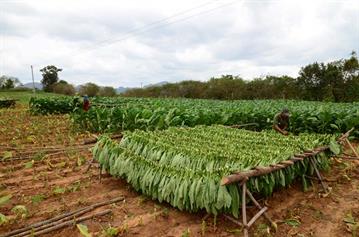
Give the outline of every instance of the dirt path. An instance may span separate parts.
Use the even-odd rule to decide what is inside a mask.
[[[30,160],[11,162],[0,162],[0,196],[11,194],[12,198],[9,203],[0,207],[0,213],[8,216],[10,220],[7,224],[0,226],[0,235],[7,232],[56,215],[85,206],[124,195],[125,201],[96,209],[97,211],[111,208],[112,214],[84,222],[88,227],[90,231],[98,236],[109,227],[117,227],[120,231],[120,236],[242,236],[242,232],[239,227],[229,222],[222,216],[215,218],[203,212],[193,214],[179,211],[164,203],[160,204],[136,192],[122,179],[111,177],[105,174],[100,183],[97,166],[93,165],[89,172],[85,173],[87,167],[86,163],[91,159],[91,151],[85,150],[80,152],[59,154],[41,161],[36,161],[30,166],[25,166]],[[352,236],[350,229],[344,222],[345,218],[352,214],[355,221],[359,221],[359,173],[357,164],[353,162],[333,162],[333,169],[324,176],[333,182],[328,182],[332,189],[330,194],[324,197],[318,192],[319,186],[315,180],[310,190],[303,192],[299,183],[284,190],[279,190],[267,200],[259,200],[269,206],[268,214],[278,223],[278,232],[268,232],[268,223],[262,218],[250,231],[251,236],[314,236],[319,237],[330,236]],[[8,119],[11,126],[7,127],[0,127],[2,131],[9,131],[6,136],[0,138],[0,155],[5,151],[2,147],[13,146],[13,147],[50,146],[79,143],[90,134],[74,134],[70,132],[68,117],[64,116],[33,117],[21,111],[10,118],[0,113],[0,119]],[[76,227],[68,227],[43,236],[81,236]],[[17,205],[24,205],[28,211],[28,215],[23,218],[15,216],[11,209]],[[33,121],[41,123],[45,126],[52,121],[56,121],[57,126],[50,126],[46,129],[39,129],[39,125]],[[17,122],[11,119],[16,118]]]

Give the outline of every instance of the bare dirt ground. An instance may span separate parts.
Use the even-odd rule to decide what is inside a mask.
[[[106,209],[112,209],[112,214],[89,220],[83,222],[94,236],[105,236],[104,231],[110,227],[117,227],[120,231],[119,236],[242,236],[242,229],[221,216],[215,218],[204,213],[192,213],[182,212],[165,204],[154,201],[136,192],[122,179],[115,178],[104,174],[100,183],[98,167],[95,165],[86,173],[87,163],[91,158],[91,152],[87,148],[79,151],[64,150],[51,155],[36,152],[24,160],[0,161],[0,197],[11,194],[12,196],[9,202],[0,207],[0,212],[8,217],[8,222],[0,226],[0,236],[5,233],[42,220],[95,203],[122,196],[126,197],[124,201],[98,208],[91,213]],[[303,192],[299,182],[286,190],[278,190],[271,198],[259,200],[269,207],[268,215],[279,225],[277,231],[269,230],[267,222],[262,217],[250,231],[250,236],[314,236],[318,237],[331,236],[356,236],[356,229],[359,225],[359,172],[357,162],[338,159],[333,159],[333,167],[330,172],[324,174],[332,191],[327,195],[322,195],[319,191],[320,187],[317,182],[313,180],[313,186],[307,192]],[[7,150],[6,156],[19,157],[19,148],[23,151],[34,151],[46,147],[75,146],[91,135],[71,132],[69,117],[63,115],[59,116],[30,116],[23,107],[11,110],[0,110],[0,158]],[[46,236],[82,236],[76,226],[71,226],[43,235]],[[17,205],[24,205],[27,211],[24,215],[17,215],[12,209]]]

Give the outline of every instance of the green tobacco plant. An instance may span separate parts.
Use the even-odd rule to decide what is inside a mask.
[[[216,215],[220,212],[227,212],[237,216],[241,202],[241,196],[236,185],[221,186],[220,181],[224,176],[237,172],[248,170],[258,166],[268,166],[291,158],[294,154],[329,143],[331,136],[315,134],[301,134],[297,136],[284,136],[273,131],[267,131],[257,132],[227,128],[223,126],[217,125],[215,126],[199,126],[192,128],[173,128],[149,132],[138,130],[131,132],[125,132],[123,139],[118,143],[105,136],[101,137],[93,149],[93,154],[95,158],[107,172],[116,177],[124,177],[137,190],[161,202],[165,201],[182,210],[196,211],[203,209]],[[298,177],[303,177],[314,172],[307,160],[297,162],[291,166],[264,176],[254,177],[247,182],[250,191],[268,197],[276,189],[288,186]],[[330,165],[325,153],[321,153],[317,158],[319,168],[324,169]],[[329,150],[327,155],[331,154]]]
[[[34,114],[53,114],[70,113],[73,124],[76,128],[93,132],[114,132],[139,129],[148,130],[165,129],[171,126],[188,126],[220,124],[225,125],[256,123],[258,129],[271,129],[274,115],[287,106],[291,114],[289,131],[295,133],[328,133],[333,134],[345,132],[354,127],[355,129],[351,136],[359,138],[359,102],[339,103],[284,100],[243,100],[231,101],[188,99],[142,98],[108,98],[104,97],[98,98],[91,98],[91,109],[85,113],[81,107],[81,100],[77,97],[60,97],[52,98],[31,98],[30,103],[30,111]]]

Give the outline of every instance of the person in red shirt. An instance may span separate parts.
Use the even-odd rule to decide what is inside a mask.
[[[90,107],[90,101],[88,96],[86,94],[83,99],[83,109],[84,111],[88,111]]]

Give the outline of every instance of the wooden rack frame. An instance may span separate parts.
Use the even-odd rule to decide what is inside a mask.
[[[324,181],[318,169],[316,159],[315,160],[316,155],[329,149],[328,145],[323,147],[319,147],[312,150],[308,150],[301,154],[295,154],[292,158],[267,167],[255,167],[254,169],[242,172],[235,173],[231,175],[222,178],[221,185],[226,185],[234,183],[238,183],[238,188],[242,190],[242,205],[241,209],[242,215],[242,222],[241,222],[230,216],[224,215],[227,219],[238,225],[243,227],[243,232],[245,237],[248,237],[248,232],[250,227],[254,224],[257,219],[263,215],[272,226],[277,226],[271,219],[266,212],[268,209],[266,206],[262,207],[247,188],[246,184],[250,177],[256,177],[268,174],[281,169],[284,169],[289,166],[294,165],[295,162],[303,160],[306,158],[308,159],[314,170],[316,175],[322,186],[325,193],[329,192],[328,191],[328,186]],[[247,196],[259,210],[248,222],[247,218],[247,205],[246,200]],[[351,144],[348,139],[349,135],[354,129],[353,128],[347,132],[337,139],[338,142],[343,145],[344,142],[346,142],[352,150],[359,160],[359,156]]]

